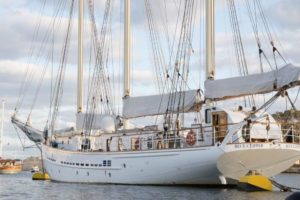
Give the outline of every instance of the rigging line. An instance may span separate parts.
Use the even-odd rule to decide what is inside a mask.
[[[52,109],[52,100],[53,86],[54,70],[54,49],[55,35],[53,30],[52,35],[52,48],[51,57],[51,61],[52,65],[51,63],[50,82],[50,89],[49,106],[49,112],[48,116],[49,115],[52,113],[50,112]],[[55,6],[53,6],[53,15],[55,15]],[[55,26],[54,22],[52,27],[54,31]],[[48,121],[46,125],[47,127],[48,125]],[[48,117],[49,119],[49,116]]]
[[[100,33],[100,41],[98,41],[97,31],[93,9],[93,2],[89,1],[89,15],[92,23],[94,38],[94,43],[96,47],[96,61],[92,81],[90,85],[89,98],[88,97],[87,109],[91,115],[84,118],[85,129],[90,133],[93,121],[94,121],[95,112],[97,109],[96,103],[100,97],[100,107],[103,111],[109,113],[109,112],[116,113],[112,109],[108,104],[103,106],[103,99],[105,96],[107,104],[109,97],[109,88],[108,79],[105,70],[105,64],[107,64],[107,59],[105,60],[105,55],[108,59],[109,50],[109,49],[106,43],[106,38],[108,27],[109,17],[111,13],[111,1],[106,1],[104,16]]]
[[[111,96],[111,92],[110,94],[111,88],[110,90],[111,85],[107,79],[106,77],[109,77],[106,69],[106,72],[105,69],[105,63],[103,59],[105,59],[105,58],[102,58],[102,65],[101,69],[102,73],[100,73],[100,79],[102,76],[102,82],[104,87],[104,91],[103,96],[107,97],[106,98],[106,101],[108,101],[108,96],[110,100],[111,98],[112,100]],[[107,24],[110,20],[109,21],[112,11],[111,4],[109,1],[106,24],[105,33],[103,33],[103,47],[105,47],[107,53],[103,52],[103,53],[104,54],[100,56],[103,57],[103,55],[107,55],[106,56],[106,61],[108,58],[109,52],[109,48],[107,42],[105,42],[106,40],[106,32],[109,31],[109,28]],[[107,108],[110,109],[112,109],[111,106]]]
[[[13,126],[17,134],[18,138],[19,139],[22,146],[23,150],[25,149],[25,141],[23,144],[22,139],[19,133],[18,129],[14,123]]]
[[[170,86],[171,87],[173,87],[168,85],[172,84],[172,78],[170,78],[169,70],[171,66],[173,54],[175,49],[174,50],[175,45],[175,41],[176,35],[178,29],[178,25],[180,16],[180,12],[179,11],[182,4],[182,2],[181,0],[178,9],[175,2],[173,2],[177,9],[178,14],[177,16],[175,29],[173,38],[171,51],[169,57],[169,64],[167,65],[166,72],[166,76],[165,83],[163,85],[163,94],[165,90],[171,90]]]
[[[177,10],[178,14],[177,16],[175,29],[173,37],[172,46],[171,51],[169,57],[169,64],[167,65],[168,67],[166,71],[167,75],[167,76],[171,76],[169,74],[169,70],[171,67],[172,63],[172,59],[175,49],[175,44],[176,34],[178,30],[180,15],[180,9],[182,5],[182,1],[181,0],[179,6]],[[165,85],[168,83],[168,79],[167,78]],[[176,7],[176,3],[174,1],[174,3]]]
[[[191,50],[190,47],[190,43],[192,36],[192,31],[194,15],[193,16],[194,10],[194,0],[191,4],[190,10],[191,10],[190,18],[189,20],[190,26],[188,30],[189,30],[187,37],[187,43],[186,50],[184,51],[189,52]],[[189,67],[190,55],[191,55],[190,53],[186,53],[185,56],[187,56],[185,64],[186,65],[186,71],[182,73],[186,75],[182,76],[186,78],[181,78],[184,80],[182,81],[181,80],[180,91],[182,91],[184,90],[184,86],[185,80],[188,80],[189,71]],[[184,106],[185,99],[185,95],[183,95],[182,102],[182,106]],[[177,115],[179,116],[179,107]],[[178,107],[180,106],[180,101],[178,104]]]
[[[169,55],[171,51],[171,44],[169,30],[168,26],[167,26],[169,23],[167,9],[168,11],[167,6],[166,0],[164,0],[164,5],[165,13],[164,17],[165,16],[164,20],[165,18],[164,24],[165,22],[164,28],[165,26],[167,42],[169,50]]]
[[[274,61],[277,69],[277,64],[275,56],[275,52],[279,53],[278,54],[286,64],[287,62],[280,52],[278,50],[275,45],[275,43],[272,35],[270,29],[269,25],[268,20],[264,12],[263,13],[263,8],[261,2],[256,0],[256,2],[257,2],[260,13],[262,20],[267,32],[270,42],[271,46],[272,44],[273,51]]]
[[[112,88],[110,83],[109,85],[110,89],[109,88],[110,95],[112,98],[112,113],[114,110],[116,115],[117,113],[116,104],[117,106],[116,99],[117,93],[116,86],[115,75],[114,52],[114,47],[112,37],[113,39],[112,26],[112,15],[110,18],[110,27],[109,29],[110,35],[109,39],[110,38],[111,53],[111,57],[112,73]],[[114,13],[114,8],[112,5],[112,9],[111,13]],[[114,1],[112,3],[114,6]]]
[[[293,110],[297,111],[295,110],[297,110],[294,104],[289,95],[287,91],[285,91],[285,95],[287,99],[291,105]]]
[[[247,119],[258,112],[259,111],[265,108],[266,108],[265,111],[266,112],[271,106],[272,105],[273,105],[276,99],[282,95],[285,90],[286,89],[281,88],[283,89],[280,90],[272,97],[260,107],[253,112],[252,111],[251,115],[246,118]]]
[[[164,93],[163,92],[163,88],[158,87],[161,86],[163,86],[164,78],[165,77],[167,77],[166,72],[163,68],[166,66],[164,58],[163,51],[161,47],[161,44],[159,36],[156,34],[154,21],[153,18],[151,6],[149,1],[147,0],[143,1],[145,2],[146,11],[148,22],[148,26],[150,34],[150,38],[153,52],[153,57],[156,75],[158,88],[160,94]]]
[[[254,6],[253,6],[254,8],[252,9],[250,4],[249,1],[245,0],[247,7],[247,9],[250,20],[252,27],[252,29],[254,33],[256,40],[258,48],[259,57],[260,61],[260,64],[261,72],[264,72],[263,68],[262,57],[264,58],[271,69],[272,71],[273,69],[273,68],[268,58],[263,50],[261,46],[261,42],[260,42],[257,20],[257,14],[252,14],[255,13],[256,13],[256,9],[257,5],[256,1],[253,2]]]
[[[55,132],[54,131],[56,121],[58,114],[62,96],[63,92],[63,85],[64,81],[65,73],[66,66],[67,54],[69,47],[69,43],[70,39],[71,29],[74,6],[74,0],[72,0],[71,3],[71,8],[70,8],[68,24],[67,29],[67,33],[65,37],[65,41],[64,43],[62,56],[61,60],[61,64],[59,68],[58,76],[56,80],[55,89],[56,93],[53,99],[54,103],[53,110],[52,109],[51,129],[51,133]]]
[[[259,13],[261,17],[263,23],[267,32],[268,37],[270,42],[271,42],[271,43],[273,47],[274,42],[273,44],[274,41],[272,36],[270,30],[268,23],[268,21],[263,11],[263,9],[260,1],[256,0],[254,1],[256,2],[258,6],[257,5],[259,12]]]
[[[182,98],[185,98],[183,97],[182,96],[182,82],[179,78],[180,76],[184,77],[186,72],[184,69],[186,64],[187,58],[187,50],[189,47],[189,36],[191,32],[191,27],[192,23],[191,17],[193,16],[192,13],[194,13],[189,11],[192,10],[193,6],[193,1],[188,1],[185,5],[185,9],[182,26],[182,30],[178,49],[176,58],[177,62],[177,66],[175,66],[173,75],[175,75],[175,81],[174,94],[171,94],[171,108],[173,107],[174,112],[176,112],[174,108],[177,94],[178,94],[179,94],[177,108],[176,116],[177,120],[179,116],[179,111]],[[180,73],[180,68],[182,64],[182,68]],[[178,93],[178,88],[180,92]],[[179,58],[183,58],[184,59],[179,59]]]
[[[121,44],[122,44],[121,40],[122,42],[122,35],[123,37],[122,30],[122,25],[121,27],[122,21],[122,2],[124,1],[120,1],[119,12],[119,40],[118,44],[119,42],[118,48],[119,46],[119,55],[121,55],[122,55],[121,50],[122,52]],[[122,61],[121,56],[119,56],[119,61],[118,78],[118,90],[116,91],[122,91],[121,90],[121,75]],[[118,105],[117,110],[118,108],[117,113],[119,115],[121,115],[120,105],[119,107]],[[120,92],[119,93],[119,96],[123,96],[120,93]]]
[[[298,99],[300,91],[300,86],[297,93],[297,94],[294,101],[293,102],[294,105]]]
[[[34,109],[37,99],[40,89],[42,85],[43,79],[44,81],[45,74],[47,67],[47,66],[46,64],[43,68],[42,74],[41,74],[40,78],[35,94],[32,105],[31,106],[30,111],[28,116],[28,120],[30,117],[33,109]]]
[[[20,87],[17,101],[15,109],[16,112],[20,107],[21,102],[23,98],[23,96],[21,99],[22,94],[25,95],[24,92],[24,90],[26,83],[28,80],[29,62],[33,55],[34,51],[34,47],[33,42],[35,41],[40,29],[41,21],[42,17],[39,17],[39,20],[35,27],[33,35],[31,42],[30,48],[30,57],[29,55],[27,63],[26,72],[23,81],[21,83],[21,87]],[[44,0],[41,7],[39,12],[41,16],[45,7],[46,1],[47,0]]]
[[[180,51],[181,47],[182,37],[184,29],[186,17],[187,10],[187,5],[189,1],[186,1],[184,5],[184,9],[182,21],[181,26],[180,40],[179,41],[177,51],[176,61],[171,81],[171,93],[168,100],[167,109],[165,119],[169,119],[169,122],[167,123],[170,123],[171,118],[170,116],[174,113],[174,109],[171,108],[174,106],[174,105],[176,98],[177,91],[176,93],[178,82],[176,81],[179,74],[179,67],[180,63],[178,59],[178,55]],[[175,82],[177,82],[176,86],[175,83]],[[173,91],[174,93],[174,94],[172,93]],[[170,124],[167,125],[170,126]]]
[[[33,69],[27,77],[26,75],[26,80],[29,80],[30,81],[26,84],[24,86],[22,90],[22,94],[23,93],[25,94],[23,95],[18,103],[17,108],[20,108],[22,106],[25,96],[26,93],[30,87],[32,83],[34,73]],[[41,52],[43,48],[41,46],[41,49],[37,52]],[[46,38],[47,33],[46,33],[44,38]],[[36,36],[33,39],[38,37]],[[58,5],[61,6],[61,5],[62,4]],[[45,41],[45,40],[46,39],[42,40]],[[43,44],[43,43],[44,42],[40,43]],[[31,57],[33,56],[32,54]],[[28,81],[24,81],[26,82]],[[56,20],[56,17],[55,18]]]
[[[60,11],[64,9],[61,9],[66,7],[66,1],[62,0],[60,0],[60,2],[57,8],[54,7],[54,15],[53,13],[54,18],[52,24],[52,32],[53,40],[52,38],[53,44],[52,48],[53,47],[52,51],[54,51],[54,32],[55,26],[57,23],[57,29],[60,29],[60,25],[62,24],[62,20],[59,18],[58,17]],[[51,78],[51,84],[50,101],[50,107],[48,115],[48,119],[46,123],[47,130],[48,128],[49,130],[49,125],[50,121],[49,121],[51,118],[53,105],[55,89],[54,76],[54,68],[53,63],[54,65],[54,60],[52,60]],[[60,16],[61,18],[63,15],[63,11]],[[62,1],[63,2],[65,3],[63,7]],[[58,18],[58,21],[57,19]]]
[[[237,60],[237,61],[239,68],[240,75],[242,75],[244,76],[249,74],[248,69],[247,61],[246,60],[244,48],[241,34],[240,27],[237,15],[236,6],[234,1],[232,0],[227,0],[230,12],[230,20],[232,27],[234,35],[234,43]],[[247,98],[249,102],[249,105],[255,105],[255,101],[253,95],[252,95]],[[247,106],[247,102],[246,97],[243,97],[245,106]],[[259,41],[257,38],[257,42],[259,43]]]

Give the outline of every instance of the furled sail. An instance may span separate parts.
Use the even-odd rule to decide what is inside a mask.
[[[205,83],[205,98],[209,99],[218,100],[222,100],[231,98],[244,96],[256,94],[262,94],[274,91],[278,91],[281,89],[286,89],[300,85],[300,67],[297,67],[291,64],[288,64],[278,70],[259,74],[255,74],[246,76],[215,80],[207,80]]]
[[[43,132],[32,127],[31,126],[20,121],[16,118],[13,116],[11,119],[12,123],[14,124],[24,132],[29,139],[35,143],[39,143],[42,142],[43,138],[42,139]]]
[[[134,118],[146,116],[151,116],[164,114],[167,110],[172,111],[170,110],[171,106],[174,111],[178,111],[178,106],[179,104],[179,112],[189,112],[196,108],[200,106],[203,101],[203,95],[200,94],[200,90],[191,90],[185,91],[175,93],[171,93],[159,95],[144,96],[138,97],[131,97],[124,99],[123,110],[123,118]],[[170,104],[174,105],[173,108]]]

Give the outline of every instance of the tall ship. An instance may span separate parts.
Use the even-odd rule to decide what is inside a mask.
[[[132,96],[131,83],[132,78],[131,65],[132,52],[131,9],[131,0],[124,0],[124,62],[123,79],[122,112],[118,113],[113,105],[114,93],[109,76],[109,43],[112,39],[110,26],[113,1],[105,0],[101,30],[99,31],[95,22],[94,1],[72,0],[65,3],[70,5],[66,33],[55,83],[52,92],[49,116],[43,131],[37,129],[29,114],[27,123],[18,118],[21,102],[16,107],[16,111],[11,121],[41,148],[44,167],[53,181],[81,183],[146,184],[165,185],[206,185],[233,184],[243,176],[250,173],[271,177],[284,171],[300,158],[299,136],[292,127],[284,130],[268,111],[269,107],[279,98],[289,98],[287,90],[300,86],[300,68],[288,63],[279,66],[280,61],[273,64],[270,70],[255,74],[241,73],[241,76],[215,80],[215,0],[202,1],[203,10],[198,10],[194,0],[182,1],[177,10],[179,19],[174,56],[170,57],[168,70],[159,70],[163,59],[158,34],[154,27],[153,1],[148,0],[144,1],[148,22],[153,53],[155,60],[157,80],[160,89],[157,94],[142,96]],[[63,97],[67,55],[70,50],[70,27],[74,18],[73,13],[78,1],[78,61],[76,126],[57,129],[58,117]],[[195,25],[194,16],[201,11],[205,30],[205,80],[201,85],[188,83],[191,58]],[[87,20],[84,16],[84,5],[87,5],[91,29],[91,39],[93,54],[95,61],[88,82],[87,94],[84,98],[83,51],[84,37],[83,24]],[[240,65],[245,66],[245,56],[242,50],[241,34],[238,28],[235,0],[228,0],[236,54]],[[258,1],[246,1],[254,32],[257,33],[256,18],[266,19]],[[235,101],[239,99],[252,100],[258,95],[270,94],[262,103],[249,106],[225,107],[222,102],[230,100]],[[260,42],[260,35],[255,33],[260,60],[267,59]],[[272,41],[274,59],[281,59],[281,55]],[[132,122],[137,119],[144,119],[145,125],[133,126]],[[147,124],[149,116],[156,119],[152,124]]]
[[[1,157],[3,155],[2,146],[3,140],[4,122],[4,110],[5,102],[3,99],[2,104],[2,110],[1,125],[0,142],[0,174],[16,174],[22,171],[22,161],[18,159],[5,159]]]

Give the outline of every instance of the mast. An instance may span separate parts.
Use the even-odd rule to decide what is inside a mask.
[[[2,112],[1,121],[1,125],[0,140],[0,157],[4,155],[1,154],[3,153],[2,150],[2,145],[3,141],[2,143],[3,138],[4,126],[4,110],[5,102],[6,101],[2,100]]]
[[[209,80],[213,80],[215,75],[215,25],[214,14],[215,0],[206,0],[206,77],[207,75],[206,79]]]
[[[131,0],[125,0],[124,9],[124,98],[123,96],[124,99],[129,97],[131,94],[130,86],[131,66]],[[125,129],[128,128],[128,122],[126,118],[124,121],[124,127]]]
[[[83,111],[83,27],[84,7],[83,0],[79,0],[78,7],[79,5],[78,24],[78,66],[77,85],[77,113],[82,113]]]

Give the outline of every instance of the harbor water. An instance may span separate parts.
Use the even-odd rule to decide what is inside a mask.
[[[32,173],[28,172],[23,172],[16,175],[0,175],[0,200],[7,200],[28,199],[36,200],[41,199],[46,200],[51,199],[55,200],[59,199],[78,200],[104,200],[143,199],[147,200],[166,199],[178,200],[205,199],[213,199],[217,200],[222,199],[235,199],[244,200],[249,199],[253,200],[258,199],[263,199],[278,200],[284,199],[292,193],[290,192],[281,192],[275,189],[273,192],[248,192],[240,191],[235,188],[188,187],[176,186],[142,186],[120,185],[94,184],[82,184],[60,183],[48,181],[35,181],[31,180]],[[300,188],[300,175],[296,174],[282,174],[276,177],[276,180],[281,183],[293,187]]]

